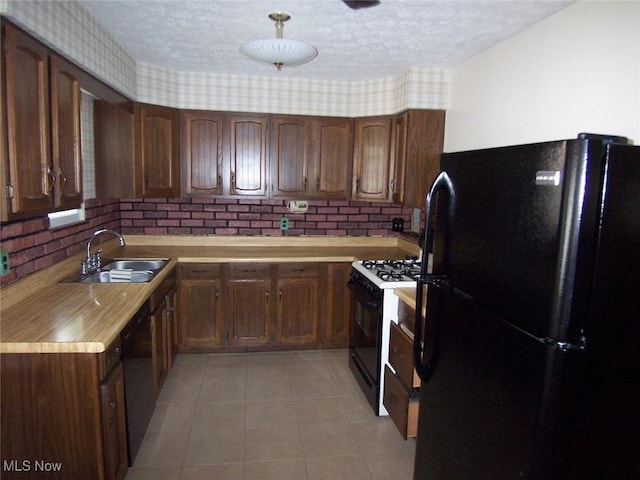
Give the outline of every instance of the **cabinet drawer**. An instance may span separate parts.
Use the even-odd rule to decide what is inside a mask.
[[[278,266],[278,273],[279,277],[298,277],[319,276],[319,264],[315,263],[279,263]]]
[[[417,425],[419,401],[418,398],[412,398],[405,389],[402,383],[394,373],[385,365],[385,377],[383,403],[394,423],[405,440],[409,437],[415,437],[417,433]]]
[[[229,278],[241,278],[245,279],[262,278],[269,276],[270,272],[270,264],[254,263],[236,263],[234,264],[229,264],[228,271]]]
[[[197,279],[202,278],[214,278],[219,276],[220,272],[220,264],[216,263],[188,263],[180,265],[180,272],[181,278]]]
[[[391,322],[389,357],[389,362],[396,371],[404,383],[411,388],[415,388],[420,386],[420,380],[414,368],[413,357],[413,340],[406,334],[402,330],[397,324]]]
[[[404,301],[398,301],[398,320],[399,324],[404,324],[411,332],[415,332],[415,309],[406,304]]]

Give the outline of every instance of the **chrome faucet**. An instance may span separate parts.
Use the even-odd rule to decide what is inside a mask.
[[[101,256],[102,250],[98,249],[96,253],[92,255],[91,252],[91,244],[93,239],[101,234],[108,233],[118,238],[121,247],[125,246],[125,241],[121,234],[111,229],[101,229],[94,232],[87,243],[86,252],[86,258],[80,262],[81,266],[81,274],[84,275],[93,272],[101,267]]]

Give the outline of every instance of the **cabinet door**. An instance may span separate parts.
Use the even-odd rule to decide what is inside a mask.
[[[405,192],[404,188],[405,178],[405,172],[407,160],[407,136],[409,113],[404,113],[395,118],[394,141],[394,177],[392,183],[392,198],[394,203],[400,204],[404,202],[404,198]],[[410,174],[418,176],[416,171]]]
[[[136,104],[134,108],[136,152],[138,172],[136,174],[139,178],[140,193],[142,197],[153,198],[176,197],[179,193],[179,111],[173,108],[144,104]]]
[[[227,332],[227,340],[230,345],[262,345],[270,342],[270,295],[271,283],[270,279],[258,278],[235,278],[227,280],[227,296],[226,300],[227,312],[226,316]]]
[[[104,450],[105,480],[123,480],[127,471],[128,462],[127,455],[127,441],[123,369],[122,362],[118,362],[101,384],[100,389]]]
[[[154,310],[150,317],[152,337],[152,358],[154,377],[154,381],[156,397],[159,393],[166,377],[167,373],[165,358],[166,332],[166,305],[164,301]]]
[[[182,158],[184,183],[183,192],[186,196],[203,196],[220,195],[224,192],[222,184],[223,152],[223,116],[219,114],[192,111],[183,113],[182,124],[183,137],[182,148]]]
[[[347,199],[351,197],[353,157],[353,123],[351,119],[338,118],[314,119],[313,126],[313,150],[314,178],[309,179],[315,183],[314,187],[313,196],[320,198],[332,198]]]
[[[56,179],[55,188],[55,206],[62,208],[77,208],[82,202],[82,179],[80,111],[81,97],[80,87],[75,67],[65,60],[52,54],[50,62],[51,106],[52,138],[52,169]]]
[[[441,110],[411,110],[396,118],[395,141],[395,169],[393,185],[393,198],[394,202],[417,208],[424,208],[426,196],[433,180],[439,171],[440,157],[443,147],[444,133],[445,111]]]
[[[355,120],[354,131],[354,161],[353,198],[360,200],[377,200],[386,201],[390,200],[389,184],[391,167],[391,143],[392,123],[390,117],[377,117],[375,118],[360,118]]]
[[[277,117],[272,117],[271,144],[271,196],[276,197],[303,198],[307,196],[308,168],[310,154],[309,119],[302,117]]]
[[[315,278],[279,278],[278,283],[277,334],[276,342],[291,345],[305,345],[317,343],[318,298],[319,280]]]
[[[219,347],[223,345],[221,308],[220,307],[220,279],[182,279],[180,286],[180,319],[181,331],[180,346],[189,349]]]
[[[267,154],[267,116],[238,116],[232,115],[230,119],[230,194],[246,196],[265,196],[267,187],[266,176]]]
[[[93,102],[94,116],[94,145],[96,196],[100,198],[126,198],[135,197],[134,162],[133,113],[124,108],[103,100],[97,100]]]
[[[324,327],[324,337],[323,342],[329,346],[344,347],[348,346],[349,334],[350,304],[350,290],[346,287],[350,277],[351,267],[351,263],[331,263],[327,265],[326,294],[327,298],[325,303],[326,307],[324,317],[325,322]]]
[[[3,27],[4,37],[4,82],[5,88],[7,143],[7,158],[3,165],[7,189],[8,205],[3,205],[3,219],[44,213],[50,210],[53,205],[53,173],[50,180],[50,115],[47,50],[42,44],[6,25]]]

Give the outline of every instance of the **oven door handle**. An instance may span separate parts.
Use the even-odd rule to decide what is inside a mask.
[[[373,296],[364,290],[360,289],[356,283],[352,281],[348,281],[347,286],[354,294],[358,300],[362,302],[366,307],[373,309],[378,309],[381,302]]]

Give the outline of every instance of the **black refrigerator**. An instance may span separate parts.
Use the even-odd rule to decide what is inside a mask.
[[[421,383],[414,480],[601,479],[640,479],[640,147],[628,146],[623,138],[581,134],[576,139],[445,154],[441,157],[441,170],[427,197],[426,234],[423,255],[433,250],[433,271],[426,272],[426,257],[417,287],[414,359]],[[419,315],[426,301],[425,319]]]

